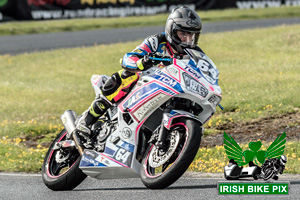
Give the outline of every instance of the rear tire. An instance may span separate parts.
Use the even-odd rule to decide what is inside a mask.
[[[77,186],[88,176],[82,172],[79,168],[80,160],[81,156],[76,148],[72,149],[74,150],[64,149],[61,153],[59,149],[57,150],[53,150],[54,145],[58,142],[66,139],[67,132],[63,129],[58,135],[51,145],[45,157],[44,162],[42,166],[42,177],[45,184],[48,188],[55,191],[70,190],[74,189]],[[62,161],[57,162],[56,157],[58,153],[61,157]]]
[[[146,152],[148,152],[142,161],[142,164],[140,169],[140,173],[142,181],[146,187],[153,189],[162,189],[167,187],[172,184],[181,177],[188,168],[195,156],[199,148],[201,140],[202,133],[201,128],[196,122],[190,119],[183,119],[182,122],[172,125],[170,132],[174,131],[176,129],[183,135],[181,138],[176,150],[172,157],[168,160],[171,162],[166,164],[162,171],[157,173],[157,168],[152,168],[149,164],[149,156],[154,145],[150,145],[150,146]]]

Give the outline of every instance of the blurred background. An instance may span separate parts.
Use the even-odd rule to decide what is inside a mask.
[[[242,0],[184,0],[186,1],[178,0],[0,0],[0,21],[19,20],[32,20],[55,19],[82,18],[113,17],[118,17],[146,15],[153,15],[161,13],[169,13],[175,6],[185,5],[195,10],[227,9],[230,8],[246,9],[253,8],[261,8],[287,6],[296,6],[300,4],[300,0],[264,0],[260,1]]]

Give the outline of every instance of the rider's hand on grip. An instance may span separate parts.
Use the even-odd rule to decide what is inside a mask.
[[[150,54],[146,54],[141,60],[142,61],[143,69],[139,69],[143,71],[144,70],[146,70],[152,67],[153,65],[153,61],[148,57],[152,56]]]

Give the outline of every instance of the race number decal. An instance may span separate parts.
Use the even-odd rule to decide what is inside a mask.
[[[132,157],[132,153],[124,149],[120,148],[115,154],[114,157],[116,160],[128,166],[132,165],[131,164]]]

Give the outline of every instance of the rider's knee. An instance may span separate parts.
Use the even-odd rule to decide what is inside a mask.
[[[121,86],[122,82],[121,77],[120,79],[119,73],[114,73],[105,83],[101,89],[104,96],[107,96],[112,94]]]
[[[132,87],[137,81],[139,76],[135,73],[129,72],[125,70],[121,70],[118,72],[113,74],[106,82],[101,89],[103,94],[107,99],[113,103],[117,102],[118,101],[127,94],[128,94]]]

